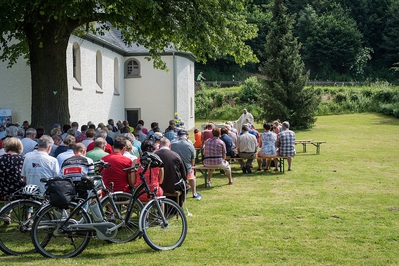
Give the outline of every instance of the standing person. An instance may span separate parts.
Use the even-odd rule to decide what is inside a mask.
[[[0,157],[0,200],[8,200],[7,197],[8,196],[22,188],[25,184],[25,183],[21,174],[22,169],[24,160],[24,157],[19,154],[22,152],[22,142],[16,137],[12,137],[5,140],[4,145],[4,149],[6,153]]]
[[[37,144],[37,143],[35,140],[37,131],[33,128],[28,128],[26,131],[26,137],[21,140],[23,146],[23,150],[21,154],[23,156],[24,156],[28,153],[34,150],[34,149]]]
[[[276,146],[277,134],[275,134],[272,130],[271,132],[272,125],[268,123],[264,123],[263,127],[265,132],[261,134],[259,147],[260,145],[261,149],[258,153],[258,157],[265,157],[262,155],[276,155]],[[267,159],[266,160],[266,166],[265,171],[268,170],[271,163],[271,159],[269,158]],[[274,171],[278,171],[278,169],[277,158],[274,158],[274,163],[275,167]],[[261,169],[261,159],[257,160],[258,165],[258,169],[256,170],[260,171]]]
[[[124,172],[123,169],[127,168],[132,166],[132,160],[124,156],[123,155],[126,149],[126,141],[125,137],[120,136],[115,139],[114,146],[114,152],[102,158],[103,161],[109,163],[112,167],[103,169],[102,173],[105,186],[109,189],[111,181],[114,185],[113,190],[116,191],[121,191],[131,193],[131,188],[134,188],[135,178],[134,173]]]
[[[292,160],[295,155],[296,155],[295,144],[295,134],[293,131],[289,130],[290,125],[288,121],[284,121],[282,124],[282,130],[277,136],[276,146],[278,149],[278,154],[281,156],[287,156],[288,167],[288,171],[292,171]]]
[[[203,164],[206,166],[218,166],[222,167],[227,176],[229,180],[229,185],[232,185],[233,183],[230,164],[226,160],[226,147],[223,141],[219,139],[221,130],[216,127],[212,129],[213,137],[207,140],[204,146],[203,155]],[[208,170],[208,177],[207,182],[209,187],[212,185],[211,180],[214,169],[210,169],[212,170]]]
[[[160,141],[160,148],[158,151],[154,152],[160,157],[164,164],[164,179],[161,185],[164,193],[173,193],[176,191],[181,191],[182,193],[180,198],[180,202],[177,202],[181,207],[186,197],[186,192],[183,182],[186,182],[187,178],[187,174],[186,167],[183,161],[180,156],[175,152],[171,150],[171,144],[168,138],[162,138]]]
[[[198,76],[197,77],[197,82],[200,82],[207,79],[204,77],[203,76],[203,72],[200,72]]]
[[[193,198],[200,200],[202,195],[196,192],[196,177],[192,168],[195,164],[195,149],[191,141],[188,140],[188,134],[186,130],[179,130],[178,135],[178,139],[171,143],[171,150],[175,152],[180,156],[184,163],[187,171],[187,179],[192,191]]]
[[[24,178],[25,184],[33,184],[38,186],[42,195],[45,191],[45,184],[39,181],[41,178],[48,177],[50,178],[58,176],[60,172],[60,169],[58,164],[57,159],[49,155],[53,144],[53,139],[47,135],[43,135],[38,141],[37,149],[32,152],[27,154],[24,161],[22,169],[21,174]]]
[[[256,137],[252,134],[249,134],[249,130],[247,126],[248,125],[243,125],[242,128],[242,134],[238,136],[237,143],[238,158],[239,157],[247,160],[245,164],[243,160],[239,160],[243,173],[251,173],[251,166],[253,161],[256,157],[256,155],[258,144]]]
[[[253,124],[254,122],[254,118],[252,114],[247,111],[247,109],[243,109],[243,113],[238,120],[235,121],[235,129],[236,127],[237,131],[241,131],[243,125],[248,123]]]

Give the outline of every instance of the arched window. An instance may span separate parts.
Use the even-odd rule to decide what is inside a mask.
[[[118,60],[116,57],[114,60],[114,95],[120,95],[119,90],[119,65]]]
[[[141,77],[140,72],[140,64],[138,60],[134,59],[130,59],[125,62],[125,78],[130,78],[128,77],[137,78]]]
[[[100,51],[97,51],[96,56],[96,81],[99,87],[102,88],[103,83],[102,82],[102,55]]]
[[[73,63],[73,76],[79,84],[80,86],[81,84],[81,62],[80,47],[78,43],[76,42],[74,42],[72,47]]]

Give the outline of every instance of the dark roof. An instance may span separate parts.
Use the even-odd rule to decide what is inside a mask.
[[[123,56],[149,56],[149,50],[143,46],[138,44],[133,44],[129,46],[124,43],[122,39],[122,35],[120,31],[116,29],[112,29],[109,31],[105,31],[103,35],[97,35],[90,33],[80,38],[82,38],[92,42],[96,44],[107,48]],[[182,52],[177,50],[173,48],[166,48],[164,53],[161,55],[170,55],[175,54],[195,61],[195,57],[192,53],[188,52]]]

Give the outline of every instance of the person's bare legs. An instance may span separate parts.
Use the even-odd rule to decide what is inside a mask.
[[[278,171],[278,162],[277,158],[272,159],[274,160],[275,167],[274,171]],[[271,158],[270,161],[271,163]]]
[[[288,171],[291,171],[292,169],[292,157],[288,157],[287,159],[288,165]]]
[[[188,179],[188,182],[192,190],[192,194],[194,197],[197,193],[196,192],[196,180],[195,178],[193,179]]]
[[[260,171],[262,168],[261,169],[262,159],[257,159],[258,169],[256,170]]]
[[[215,169],[210,169],[209,171],[208,169],[207,183],[210,184],[211,184],[212,181],[211,180],[214,170]]]

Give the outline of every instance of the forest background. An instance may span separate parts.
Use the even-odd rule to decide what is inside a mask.
[[[288,14],[294,18],[293,36],[297,37],[302,46],[300,52],[306,68],[310,73],[309,80],[336,81],[360,81],[364,82],[387,81],[391,83],[399,83],[399,76],[392,68],[399,60],[399,0],[337,0],[333,1],[319,0],[305,0],[301,1],[288,0],[284,2],[288,9]],[[224,57],[210,59],[204,64],[196,63],[196,72],[202,71],[207,81],[243,81],[247,78],[254,75],[260,75],[259,69],[260,63],[250,63],[240,68],[229,55]],[[270,30],[272,16],[271,12],[272,0],[254,0],[248,5],[247,20],[257,25],[259,29],[257,37],[247,42],[256,54],[260,62],[265,62],[265,49],[266,37]]]

